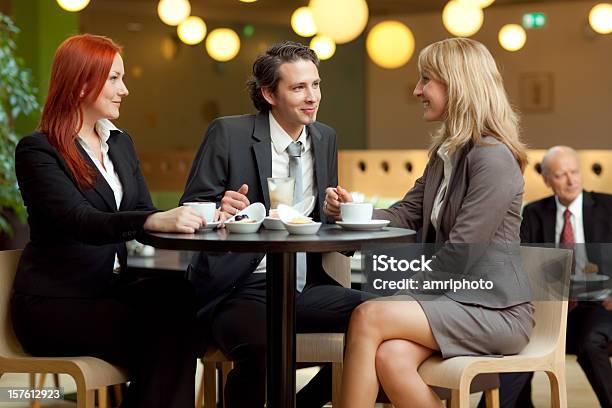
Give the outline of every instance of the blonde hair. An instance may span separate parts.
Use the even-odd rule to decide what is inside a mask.
[[[482,135],[492,136],[507,146],[523,171],[527,163],[526,146],[520,141],[519,130],[519,119],[509,102],[503,85],[503,81],[493,57],[483,44],[467,38],[450,38],[431,44],[421,51],[418,63],[419,71],[424,72],[447,86],[448,98],[442,125],[434,135],[429,154],[434,154],[443,143],[448,141],[450,153],[454,151],[473,140],[475,145],[482,144]]]

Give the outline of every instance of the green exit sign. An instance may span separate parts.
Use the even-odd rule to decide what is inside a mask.
[[[527,29],[536,28],[543,28],[546,24],[547,18],[545,14],[541,12],[533,12],[524,14],[522,19],[523,27]]]

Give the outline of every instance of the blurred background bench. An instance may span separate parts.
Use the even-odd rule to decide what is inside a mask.
[[[338,167],[340,185],[352,192],[362,193],[366,200],[373,201],[376,206],[383,208],[402,198],[422,173],[428,160],[428,152],[424,149],[413,150],[344,150],[339,152]],[[162,209],[168,209],[176,206],[184,189],[191,165],[196,153],[195,149],[182,151],[158,151],[143,152],[139,153],[142,170],[152,195],[155,205]],[[579,150],[585,190],[612,193],[612,150]],[[529,150],[529,164],[524,173],[525,181],[524,203],[527,203],[548,196],[551,192],[545,185],[540,174],[540,162],[546,150]]]

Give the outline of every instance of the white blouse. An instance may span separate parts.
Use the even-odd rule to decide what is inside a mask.
[[[442,160],[444,164],[444,177],[434,200],[431,215],[431,222],[435,229],[439,230],[439,223],[440,211],[443,203],[446,198],[449,185],[452,174],[452,156],[448,152],[449,142],[445,141],[439,148],[437,154]]]
[[[117,209],[119,209],[123,194],[123,188],[120,180],[108,153],[109,147],[107,142],[110,136],[111,130],[119,130],[107,119],[103,119],[96,122],[95,129],[99,137],[102,155],[102,163],[99,161],[94,152],[80,136],[76,137],[80,144],[89,156],[112,190],[113,192]],[[120,265],[117,254],[115,254],[115,258],[113,270],[118,273]]]

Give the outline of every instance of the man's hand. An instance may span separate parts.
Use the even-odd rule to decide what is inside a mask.
[[[250,202],[246,196],[248,192],[248,184],[243,184],[238,191],[233,191],[229,190],[225,192],[224,196],[221,200],[220,210],[229,214],[232,216],[245,208],[250,205]]]
[[[220,222],[220,224],[216,227],[219,229],[225,228],[224,222],[228,219],[231,218],[231,215],[225,212],[218,210],[215,211],[214,221],[216,222]]]
[[[608,298],[602,301],[602,305],[606,310],[611,311],[612,311],[612,298]]]
[[[353,202],[352,198],[348,192],[348,191],[338,185],[337,187],[328,187],[326,190],[326,195],[324,205],[324,211],[327,216],[335,220],[340,220],[340,204],[342,203]]]

